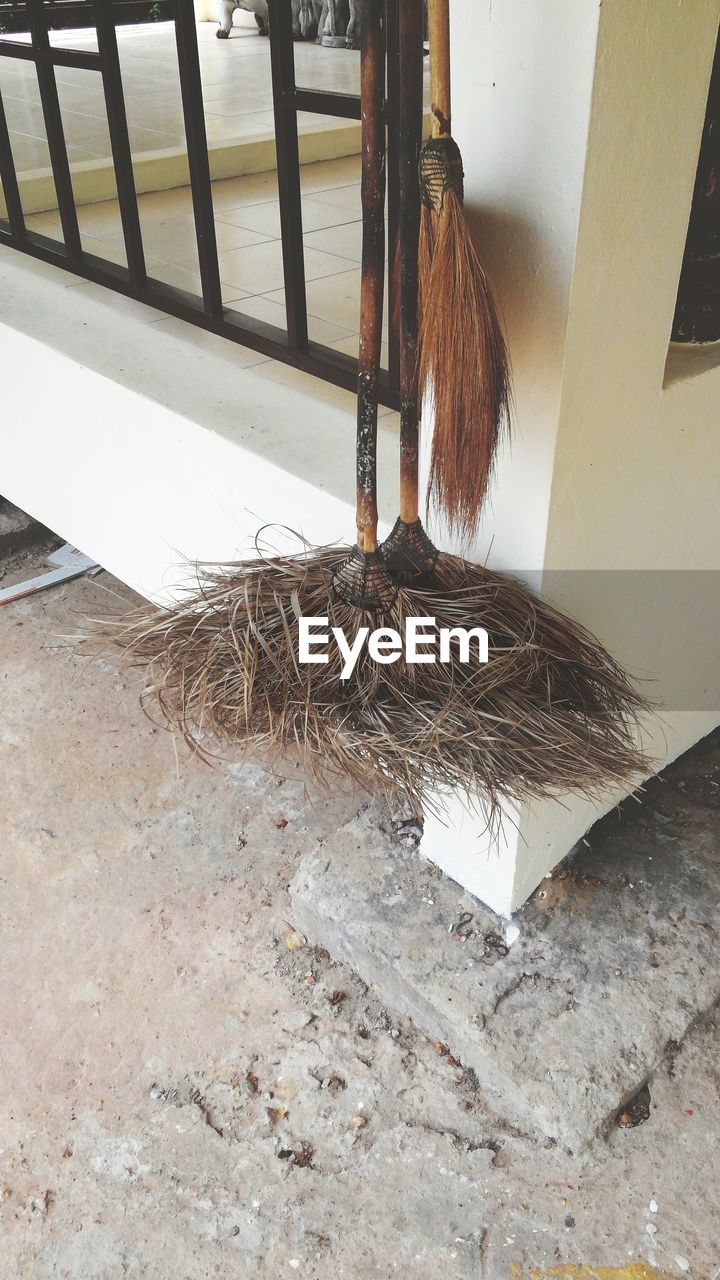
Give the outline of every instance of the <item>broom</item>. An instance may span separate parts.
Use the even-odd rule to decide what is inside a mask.
[[[421,400],[428,392],[434,397],[435,421],[431,451],[428,501],[446,516],[450,528],[467,538],[475,532],[501,435],[509,428],[511,395],[509,361],[503,331],[493,294],[471,238],[462,207],[464,195],[462,157],[451,135],[449,0],[428,0],[432,121],[431,136],[420,154],[420,192],[422,204],[419,250],[420,301],[419,386]]]
[[[372,609],[391,604],[397,592],[378,553],[377,544],[378,520],[376,462],[379,381],[383,308],[385,252],[385,142],[384,109],[385,63],[383,8],[382,0],[366,0],[361,42],[361,165],[362,248],[356,454],[357,487],[356,508],[357,543],[347,560],[332,574],[336,594],[347,603],[361,609]]]
[[[374,623],[398,593],[378,553],[376,478],[377,392],[380,362],[384,277],[384,216],[385,182],[383,0],[363,0],[361,57],[363,237],[357,419],[357,544],[353,547],[309,549],[299,556],[273,556],[228,565],[204,566],[186,598],[167,608],[146,607],[98,622],[98,634],[148,674],[142,700],[144,707],[158,705],[164,725],[182,736],[193,752],[208,760],[239,742],[253,742],[274,754],[298,747],[308,771],[321,785],[341,772],[368,790],[401,789],[413,796],[417,812],[421,802],[413,787],[413,757],[393,750],[392,736],[382,718],[369,715],[361,723],[360,708],[375,700],[379,685],[377,665],[362,662],[349,683],[341,680],[342,659],[334,649],[328,664],[301,666],[295,651],[298,618],[324,616],[353,643],[361,626]]]
[[[594,798],[611,785],[625,785],[652,767],[634,740],[638,720],[650,708],[603,646],[586,629],[531,594],[519,582],[436,550],[419,519],[418,466],[417,304],[418,168],[422,111],[422,22],[412,3],[400,5],[400,215],[399,224],[401,428],[400,517],[379,552],[393,580],[401,584],[388,623],[402,632],[406,617],[433,617],[437,628],[484,626],[490,637],[488,661],[460,662],[457,650],[450,663],[386,669],[383,696],[398,739],[401,717],[405,718],[404,746],[411,742],[422,760],[424,799],[427,805],[432,784],[457,786],[472,798],[483,797],[492,824],[502,801],[578,791]]]
[[[633,741],[634,721],[645,705],[614,661],[591,635],[508,578],[435,551],[418,518],[418,419],[415,374],[417,262],[417,161],[421,107],[421,28],[414,0],[401,0],[402,197],[400,254],[402,389],[402,513],[389,540],[378,550],[375,487],[376,392],[383,280],[382,27],[378,0],[365,0],[363,28],[363,275],[358,413],[358,542],[354,548],[333,548],[207,569],[190,598],[168,609],[147,608],[104,628],[107,637],[150,674],[144,697],[158,702],[166,724],[181,733],[195,751],[209,755],[203,734],[223,752],[227,745],[251,739],[276,752],[298,747],[311,775],[326,782],[340,772],[369,790],[403,791],[419,817],[444,789],[460,788],[472,799],[481,798],[493,820],[501,800],[579,790],[592,796],[649,768]],[[483,665],[472,651],[463,662],[456,646],[449,662],[415,666],[402,656],[378,664],[365,648],[349,680],[341,679],[341,660],[332,648],[327,665],[301,665],[295,652],[299,616],[327,616],[352,645],[362,626],[391,628],[403,636],[408,618],[434,616],[439,625],[456,628],[483,624],[491,635],[490,661]]]

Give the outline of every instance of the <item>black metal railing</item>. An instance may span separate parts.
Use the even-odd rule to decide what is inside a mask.
[[[87,0],[88,23],[97,29],[97,52],[51,44],[48,34],[53,5],[44,0],[25,0],[30,42],[0,39],[0,58],[25,59],[35,64],[63,242],[39,233],[27,227],[3,102],[0,93],[0,179],[8,217],[0,220],[0,242],[70,271],[342,387],[355,389],[358,360],[309,338],[304,256],[297,111],[360,120],[360,104],[358,96],[296,86],[291,0],[270,0],[270,45],[286,319],[285,330],[223,305],[216,239],[211,177],[193,0],[173,0],[172,7],[202,297],[148,276],[146,266],[116,33],[119,0]],[[127,266],[117,265],[83,249],[55,75],[56,67],[73,67],[95,72],[102,77],[118,202]],[[388,94],[386,112],[388,140],[388,262],[394,263],[398,224],[396,158],[399,52],[397,45],[397,7],[414,0],[387,0]],[[384,405],[399,407],[397,338],[391,323],[389,369],[382,374],[380,396]],[[389,315],[395,315],[396,272],[390,269]]]

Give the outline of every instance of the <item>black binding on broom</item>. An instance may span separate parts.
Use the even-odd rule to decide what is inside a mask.
[[[454,191],[461,204],[464,200],[464,171],[461,153],[455,141],[450,137],[429,138],[421,153],[419,164],[419,179],[420,195],[423,205],[438,214],[442,212],[446,193],[450,190]]]

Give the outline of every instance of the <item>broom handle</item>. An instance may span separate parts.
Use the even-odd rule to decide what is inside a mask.
[[[385,204],[385,142],[384,109],[385,84],[383,0],[364,0],[362,8],[361,91],[361,138],[362,160],[361,198],[362,210],[362,254],[359,365],[357,404],[357,495],[356,518],[358,547],[368,554],[376,549],[378,519],[376,469],[378,396],[383,308],[385,244],[384,208]]]
[[[399,86],[399,202],[400,306],[399,362],[401,405],[400,440],[400,518],[404,523],[415,524],[419,514],[418,487],[418,461],[419,445],[417,357],[418,322],[418,249],[420,214],[420,199],[418,166],[422,137],[423,93],[423,6],[415,0],[400,0],[398,78]]]
[[[434,138],[451,136],[451,88],[449,0],[428,0],[428,28],[430,59],[432,134]]]

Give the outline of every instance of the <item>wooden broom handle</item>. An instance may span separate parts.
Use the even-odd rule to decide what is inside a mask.
[[[401,404],[400,439],[400,519],[407,524],[415,524],[419,515],[418,487],[419,445],[417,355],[418,321],[418,248],[420,213],[420,198],[418,166],[422,137],[423,95],[423,6],[415,0],[400,0],[397,80],[400,85],[399,108],[399,361]]]
[[[432,121],[431,131],[434,138],[451,136],[451,85],[449,0],[428,0],[428,25],[430,60],[431,101]]]
[[[376,550],[378,517],[376,469],[378,398],[383,308],[385,251],[385,146],[384,101],[385,88],[383,0],[364,0],[361,9],[362,31],[361,67],[361,139],[362,161],[361,197],[362,213],[362,254],[359,365],[357,401],[357,494],[356,517],[358,546],[365,553]]]

